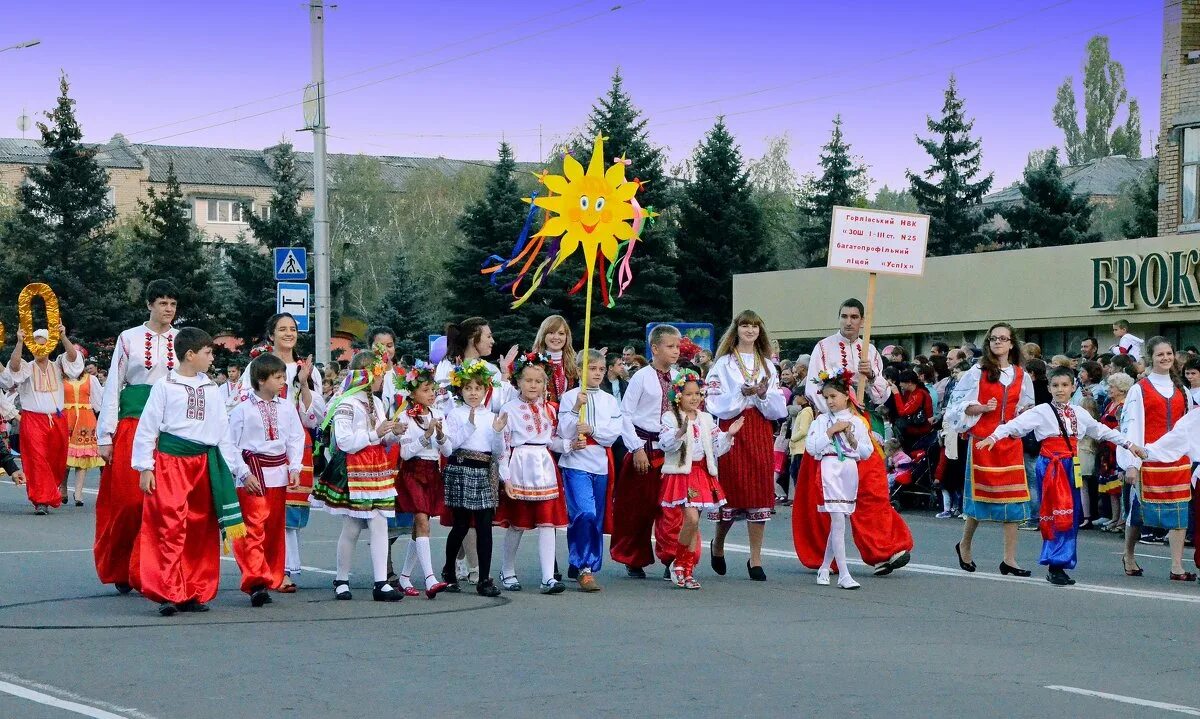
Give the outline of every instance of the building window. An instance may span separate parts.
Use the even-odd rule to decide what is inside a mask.
[[[207,221],[210,223],[244,223],[243,214],[243,207],[241,201],[229,200],[217,200],[211,199],[207,201]]]
[[[265,221],[269,221],[271,218],[271,208],[269,204],[263,204],[255,208],[255,211],[259,218]]]
[[[1196,223],[1200,218],[1198,211],[1198,192],[1200,192],[1200,127],[1183,129],[1183,149],[1181,195],[1181,222],[1185,224]]]

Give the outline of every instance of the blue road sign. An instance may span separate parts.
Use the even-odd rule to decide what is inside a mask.
[[[290,314],[296,320],[298,332],[310,332],[310,286],[304,282],[278,282],[277,287],[277,312]]]
[[[307,280],[308,276],[307,253],[305,248],[299,247],[274,248],[274,273],[276,281],[284,281]]]

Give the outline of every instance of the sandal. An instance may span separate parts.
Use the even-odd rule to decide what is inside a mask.
[[[279,593],[296,593],[298,588],[289,576],[285,576],[282,583],[275,591]]]
[[[1186,571],[1178,575],[1172,571],[1169,576],[1171,581],[1179,581],[1192,582],[1196,581],[1197,575],[1192,572]]]
[[[1144,573],[1142,568],[1135,563],[1133,569],[1129,569],[1125,562],[1125,558],[1122,556],[1121,560],[1125,575],[1131,577],[1141,577]]]
[[[502,575],[501,578],[501,584],[504,590],[509,591],[522,591],[522,586],[517,580],[516,575],[506,577]]]

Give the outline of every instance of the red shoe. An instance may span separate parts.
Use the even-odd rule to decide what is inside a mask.
[[[414,587],[410,586],[402,589],[405,596],[412,597],[418,596],[422,593]]]
[[[436,595],[444,590],[449,586],[445,581],[440,581],[426,588],[425,593],[428,599],[434,599]]]
[[[1171,572],[1170,575],[1170,580],[1175,581],[1195,582],[1197,578],[1197,574],[1186,571],[1184,573],[1178,574]]]

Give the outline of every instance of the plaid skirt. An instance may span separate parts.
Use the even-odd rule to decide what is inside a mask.
[[[498,477],[490,454],[461,449],[455,451],[449,459],[443,474],[446,507],[473,510],[495,509],[498,504]]]

